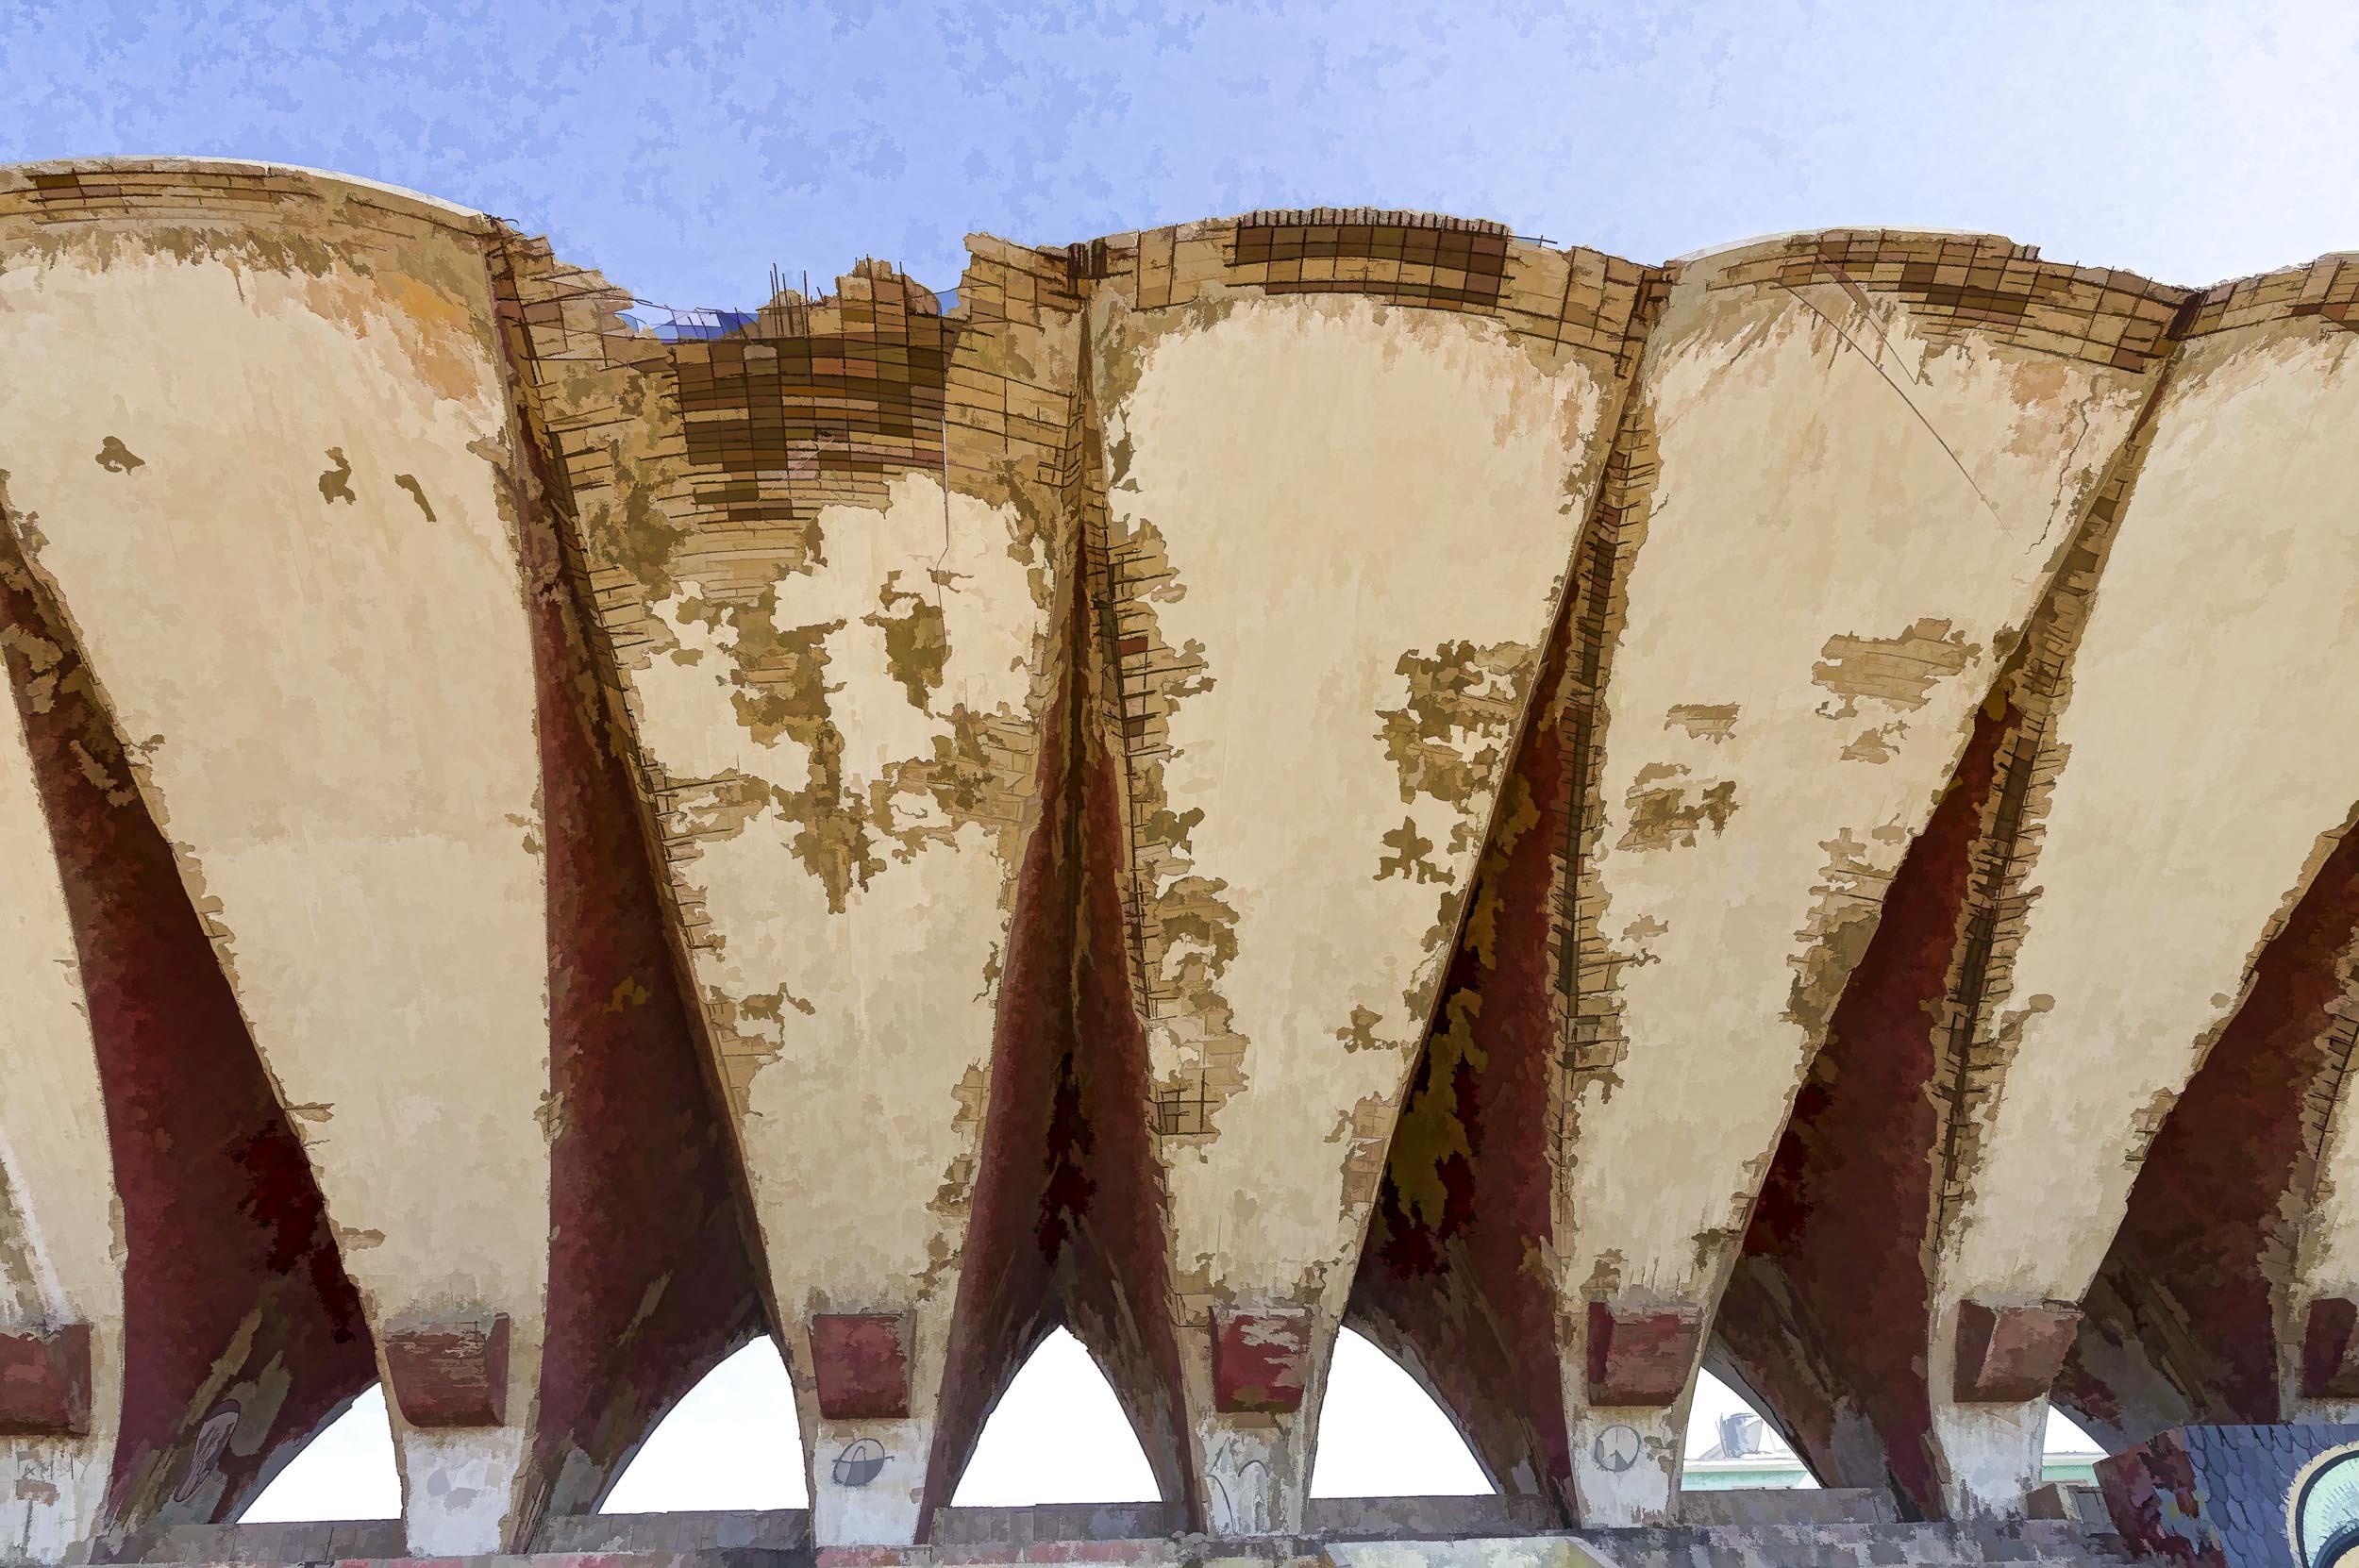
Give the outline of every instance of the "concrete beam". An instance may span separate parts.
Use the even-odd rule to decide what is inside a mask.
[[[1964,1301],[2080,1299],[2119,1228],[2133,1178],[2190,1074],[2234,1020],[2268,942],[2283,932],[2351,816],[2359,756],[2359,645],[2350,637],[2349,597],[2328,582],[2359,564],[2358,460],[2336,434],[2359,416],[2359,389],[2341,328],[2297,310],[2300,275],[2285,288],[2264,280],[2215,290],[2194,313],[2155,413],[2152,443],[2093,599],[2053,729],[2056,768],[2014,884],[2021,888],[1972,1032],[1986,1067],[1955,1114],[1976,1129],[1949,1174],[1957,1192],[1944,1233],[1932,1346],[1936,1366],[1949,1358]],[[2041,1405],[1961,1407],[1936,1384],[1933,1419],[1954,1506],[1994,1505],[2036,1465]],[[2187,918],[2188,899],[2200,888],[2203,919]]]
[[[2187,1423],[2283,1421],[2298,1400],[2314,1396],[2312,1333],[2334,1313],[2302,1312],[2302,1261],[2317,1253],[2303,1243],[2332,1174],[2327,1164],[2352,1035],[2352,958],[2359,942],[2359,836],[2344,828],[2278,932],[2254,958],[2249,986],[2233,1017],[2211,1043],[2149,1148],[2085,1305],[2087,1313],[2057,1394],[2087,1427],[2122,1448]]]
[[[21,549],[33,519],[11,509],[0,543],[0,651],[12,698],[0,727],[16,740],[8,839],[22,942],[10,949],[16,1026],[28,1031],[9,1053],[22,1071],[8,1098],[27,1123],[8,1132],[8,1164],[30,1212],[35,1272],[75,1297],[111,1303],[103,1311],[51,1299],[51,1318],[86,1310],[94,1352],[90,1446],[69,1486],[32,1450],[14,1499],[47,1523],[19,1537],[19,1551],[47,1558],[103,1539],[109,1553],[178,1524],[232,1518],[300,1443],[376,1376],[365,1327],[296,1137],[276,1099],[167,844],[151,819],[79,649]]]
[[[495,315],[515,409],[512,420],[520,553],[533,652],[546,864],[551,1097],[549,1277],[534,1439],[520,1518],[595,1510],[656,1423],[720,1360],[770,1326],[760,1272],[753,1263],[750,1207],[695,1008],[689,997],[632,756],[613,658],[590,608],[594,595],[568,531],[568,478],[551,442],[530,362],[530,315],[545,309],[548,275],[529,243],[504,240],[489,256]]]
[[[1642,276],[1616,366],[1614,434],[1589,502],[1528,715],[1469,894],[1469,909],[1403,1102],[1350,1302],[1358,1325],[1420,1375],[1503,1494],[1536,1497],[1565,1525],[1575,1522],[1562,1393],[1525,1370],[1558,1359],[1561,1309],[1552,1279],[1530,1260],[1552,1240],[1557,1221],[1557,1143],[1569,980],[1563,968],[1569,856],[1589,805],[1602,709],[1598,701],[1622,581],[1653,475],[1649,443],[1629,391],[1645,335],[1660,307],[1665,275]]]
[[[1072,312],[981,331],[944,323],[929,294],[871,263],[820,302],[780,295],[750,342],[657,344],[614,319],[627,298],[550,270],[542,289],[562,328],[543,328],[528,307],[527,358],[566,481],[601,638],[614,652],[675,909],[757,1214],[767,1280],[799,1392],[818,1540],[828,1544],[908,1543],[955,1480],[962,1452],[938,1463],[945,1397],[979,1423],[997,1386],[945,1391],[954,1323],[999,1034],[1055,999],[1031,987],[1008,997],[1000,982],[1031,925],[1070,926],[1062,882],[1022,876],[1042,823],[1048,710],[1066,694],[1059,608],[1071,614],[1075,541],[1061,486],[1079,321]],[[853,1350],[843,1324],[892,1320],[901,1360],[892,1400],[832,1393]],[[844,376],[879,341],[895,345],[887,388]],[[566,335],[577,315],[600,367],[585,375]],[[972,1363],[981,1373],[1003,1349],[983,1345]],[[778,388],[797,388],[781,424]],[[879,1464],[835,1463],[856,1449]]]
[[[124,1310],[122,1267],[109,1248],[115,1192],[97,1059],[84,1006],[72,926],[19,715],[12,702],[0,709],[0,948],[8,953],[4,983],[10,1001],[0,1012],[0,1055],[8,1064],[5,1093],[0,1094],[0,1554],[34,1561],[58,1561],[97,1524],[121,1414]]]
[[[515,462],[477,224],[298,181],[251,219],[198,213],[192,228],[127,223],[48,230],[35,264],[27,219],[10,219],[12,372],[0,401],[13,506],[40,519],[28,555],[80,639],[117,731],[132,739],[138,790],[172,839],[181,873],[288,1110],[298,1121],[353,1276],[376,1325],[507,1312],[512,1324],[510,1409],[528,1413],[538,1375],[548,1247],[548,994],[534,684],[510,485]],[[419,1428],[395,1416],[413,1547],[481,1552],[515,1543],[525,1426]],[[167,602],[154,592],[159,570],[177,583]]]
[[[1798,1087],[1877,922],[1888,885],[1966,747],[1975,713],[2014,649],[2089,492],[2135,416],[2152,354],[1961,307],[1935,274],[1983,275],[1994,297],[2082,296],[2150,348],[2170,313],[2100,275],[2039,266],[2003,242],[1885,234],[1799,235],[1684,262],[1649,342],[1637,387],[1654,477],[1613,641],[1601,779],[1581,838],[1571,1058],[1557,1281],[1568,1303],[1642,1293],[1665,1300],[1715,1304]],[[1583,1520],[1626,1524],[1666,1516],[1677,1483],[1685,1398],[1659,1407],[1598,1405],[1586,1390],[1579,1335],[1565,1364],[1574,1484]]]
[[[1542,252],[1484,225],[1369,225],[1365,267],[1305,270],[1314,222],[1272,214],[1112,241],[1091,308],[1091,389],[1110,456],[1105,548],[1113,592],[1117,742],[1129,831],[1124,868],[1136,1005],[1148,1043],[1192,1442],[1202,1468],[1207,1526],[1227,1535],[1299,1529],[1321,1388],[1402,1094],[1426,1028],[1613,425],[1617,363],[1639,275],[1589,253]],[[1296,1409],[1243,1409],[1222,1395],[1223,1315],[1302,1321],[1302,1393]],[[1410,244],[1450,249],[1468,283],[1449,310],[1406,258]],[[1298,789],[1307,758],[1319,789]]]

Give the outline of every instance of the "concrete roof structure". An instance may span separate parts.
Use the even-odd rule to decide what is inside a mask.
[[[1220,1538],[1300,1537],[1322,1381],[1340,1324],[1368,1332],[1437,1395],[1504,1496],[1546,1527],[1657,1526],[1679,1513],[1685,1407],[1700,1366],[1747,1390],[1820,1479],[1908,1521],[2016,1517],[2036,1482],[2049,1396],[2117,1449],[2184,1423],[2350,1420],[2359,1404],[2359,1193],[2341,1088],[2359,1012],[2359,259],[2191,291],[1978,236],[1847,231],[1781,237],[1658,266],[1523,241],[1488,223],[1365,209],[1265,212],[1044,248],[977,236],[953,309],[879,260],[710,337],[641,330],[627,292],[490,218],[361,182],[259,165],[162,160],[0,170],[0,642],[13,700],[0,732],[1,1020],[0,1551],[50,1561],[228,1520],[360,1389],[389,1388],[414,1553],[516,1551],[594,1506],[668,1406],[735,1344],[773,1332],[795,1376],[820,1548],[925,1543],[1004,1382],[1059,1323],[1100,1360],[1184,1526]]]

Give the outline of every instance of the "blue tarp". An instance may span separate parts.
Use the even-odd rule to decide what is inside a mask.
[[[678,309],[641,303],[624,314],[627,321],[653,331],[663,342],[717,339],[753,325],[757,319],[756,313],[714,309]]]

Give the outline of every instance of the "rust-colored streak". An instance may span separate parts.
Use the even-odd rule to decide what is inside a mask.
[[[2359,830],[2343,832],[2281,930],[2259,954],[2245,998],[2165,1120],[2133,1183],[2123,1221],[2100,1270],[2083,1336],[2097,1333],[2144,1355],[2206,1422],[2266,1423],[2289,1419],[2281,1403],[2275,1296],[2292,1282],[2298,1231],[2309,1215],[2328,1112],[2336,1101],[2353,1043],[2349,961],[2359,934]],[[2109,1422],[2140,1442],[2178,1414],[2122,1404]],[[2094,1381],[2075,1348],[2066,1384]]]
[[[18,546],[10,525],[0,525],[0,639],[64,890],[102,1085],[124,1242],[125,1338],[120,1433],[101,1524],[101,1554],[164,1524],[232,1519],[300,1443],[376,1378],[375,1359],[357,1295],[344,1272],[303,1148],[277,1102],[166,840],[149,815],[87,664]],[[228,1411],[255,1437],[233,1445],[199,1441]]]
[[[546,873],[551,1092],[558,1113],[550,1152],[550,1248],[537,1420],[530,1471],[515,1526],[520,1540],[543,1511],[594,1512],[661,1415],[725,1355],[765,1328],[761,1296],[730,1144],[670,942],[654,861],[633,793],[627,740],[613,725],[571,565],[551,509],[562,501],[536,442],[523,441],[517,512],[535,671]],[[512,342],[516,303],[495,275],[495,300]]]
[[[1741,1265],[1718,1310],[1720,1338],[1815,1472],[1836,1485],[1887,1485],[1902,1508],[1917,1517],[1937,1514],[1940,1495],[1928,1447],[1932,1415],[1923,1368],[1932,1284],[1929,1271],[1935,1176],[1928,1155],[1940,1142],[1933,1086],[1940,1058],[1932,1015],[1947,993],[1974,871],[1973,854],[2002,744],[2017,722],[2013,709],[1982,709],[1950,787],[1895,873],[1874,935],[1833,1011],[1825,1043],[1800,1090],[1754,1211]],[[1825,1367],[1882,1438],[1884,1476],[1853,1475],[1833,1443],[1837,1417]],[[1799,1335],[1809,1343],[1783,1354],[1776,1341]]]

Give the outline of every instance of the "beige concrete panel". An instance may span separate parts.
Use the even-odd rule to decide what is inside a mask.
[[[0,1437],[0,1559],[57,1561],[92,1527],[108,1479],[120,1411],[124,1326],[123,1261],[106,1110],[79,976],[75,943],[19,715],[12,703],[0,702],[0,1063],[6,1063],[5,1092],[0,1092],[0,1329],[86,1323],[92,1327],[92,1432],[80,1438]]]
[[[1397,1106],[1519,721],[1607,424],[1613,386],[1597,360],[1520,342],[1493,320],[1338,297],[1229,295],[1193,306],[1140,313],[1101,295],[1095,375],[1110,458],[1112,568],[1137,616],[1119,629],[1126,683],[1162,682],[1163,745],[1129,763],[1140,970],[1183,1319],[1198,1326],[1213,1300],[1297,1303],[1316,1309],[1311,1410]],[[1310,1460],[1309,1413],[1276,1426],[1196,1421],[1215,1515],[1229,1496],[1236,1528],[1288,1528]],[[1265,1484],[1277,1488],[1276,1512],[1236,1497]],[[1210,1410],[1201,1360],[1192,1368],[1191,1404]],[[1192,1326],[1182,1343],[1200,1358],[1204,1331]]]
[[[738,1090],[740,1136],[779,1309],[795,1335],[813,1312],[915,1312],[912,1423],[818,1424],[813,1493],[823,1541],[905,1542],[914,1526],[965,1231],[1016,873],[1034,821],[1034,758],[1050,583],[1045,548],[1014,505],[993,506],[917,474],[893,478],[883,509],[834,504],[817,513],[824,550],[777,575],[766,614],[717,610],[690,579],[650,608],[677,645],[628,674],[644,752],[668,780],[675,883],[699,921],[692,959],[708,1009],[730,1024],[732,1060],[755,1063]],[[748,660],[785,644],[805,648],[802,680],[780,691],[776,712],[746,704]],[[832,1485],[829,1463],[845,1442],[875,1437],[893,1457],[884,1474],[857,1491]]]
[[[268,1067],[306,1142],[349,1270],[376,1323],[506,1310],[514,1322],[509,1410],[520,1425],[532,1408],[547,1240],[545,938],[532,664],[504,478],[509,418],[480,258],[468,239],[358,253],[331,230],[287,237],[121,230],[8,245],[0,280],[13,373],[0,388],[0,449],[16,507],[35,517],[34,554],[77,628]],[[507,1483],[448,1478],[422,1448],[406,1456],[414,1546],[489,1550]]]
[[[1945,1309],[1933,1364],[1948,1366],[1949,1308],[1965,1296],[2079,1299],[2109,1245],[2148,1139],[2245,990],[2249,965],[2359,799],[2359,337],[2313,320],[2204,336],[2182,348],[2133,500],[2094,597],[2056,734],[2068,752],[2049,805],[2032,901],[2008,994],[1984,1021],[1978,1047],[2005,1052],[2010,1063],[1995,1103],[1983,1108],[1983,1157],[1940,1268]],[[2359,1203],[2337,1186],[2324,1193],[2301,1253],[2303,1278],[2349,1281],[2359,1269]]]
[[[1885,885],[1946,785],[1979,706],[2036,603],[2087,494],[2130,426],[2142,392],[2137,376],[1924,328],[1905,302],[1832,287],[1715,288],[1724,262],[1693,267],[1674,290],[1641,372],[1660,469],[1646,535],[1629,575],[1627,622],[1613,656],[1592,906],[1613,983],[1607,1047],[1576,1068],[1567,1112],[1575,1130],[1562,1179],[1558,1276],[1568,1301],[1611,1294],[1713,1304],[1799,1083],[1843,983],[1871,933]],[[1583,1516],[1612,1523],[1667,1507],[1684,1410],[1588,1413],[1578,1342],[1565,1366]],[[1646,1452],[1626,1467],[1598,1461],[1634,1440]],[[1599,1448],[1598,1434],[1617,1424],[1638,1432]]]
[[[782,293],[741,339],[665,344],[616,319],[628,296],[528,254],[520,276],[537,385],[570,487],[593,597],[622,685],[687,958],[747,1178],[785,1350],[797,1379],[817,1540],[827,1544],[906,1543],[915,1530],[966,1235],[1017,876],[1036,824],[1040,728],[1064,666],[1048,628],[1073,547],[1064,469],[1079,323],[1043,299],[1069,299],[1062,259],[978,240],[964,317],[942,320],[934,297],[882,262],[862,262],[822,299]],[[819,1313],[907,1315],[911,1401],[907,1418],[823,1419],[808,1334]],[[833,1461],[862,1439],[888,1456],[865,1486],[839,1485]]]
[[[1146,962],[1157,989],[1183,987],[1192,969],[1216,976],[1242,1081],[1209,1115],[1210,1134],[1164,1137],[1180,1273],[1222,1294],[1340,1297],[1374,1177],[1347,1168],[1364,1141],[1380,1150],[1504,765],[1578,523],[1572,485],[1597,440],[1607,392],[1582,360],[1550,366],[1489,321],[1339,298],[1240,299],[1226,309],[1111,316],[1100,379],[1134,383],[1105,409],[1116,537],[1159,533],[1174,576],[1154,606],[1163,642],[1201,651],[1205,675],[1174,708],[1162,785],[1167,809],[1196,819],[1149,895],[1164,908]],[[1200,1015],[1153,1007],[1148,1038],[1159,1082],[1214,1073]],[[1218,884],[1211,931],[1177,918],[1180,883]]]

